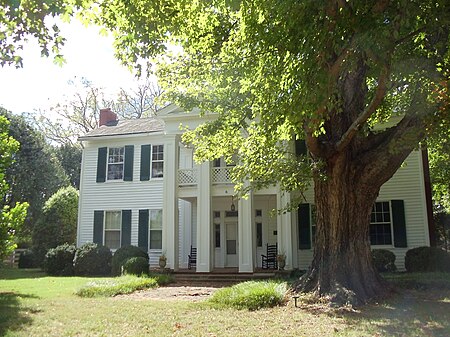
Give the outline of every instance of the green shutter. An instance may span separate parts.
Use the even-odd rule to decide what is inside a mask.
[[[123,210],[122,213],[122,220],[121,241],[121,247],[131,245],[131,214],[132,216],[131,210]]]
[[[138,246],[144,250],[144,251],[148,251],[148,243],[149,221],[149,210],[139,210],[139,214],[138,235]]]
[[[107,147],[103,147],[98,149],[97,173],[96,182],[105,182],[106,178],[106,174],[107,156]]]
[[[296,155],[307,155],[307,149],[305,140],[297,139],[295,141],[295,147]]]
[[[391,200],[392,213],[393,219],[394,241],[394,247],[407,247],[406,226],[405,214],[404,205],[404,200]]]
[[[140,180],[142,181],[146,181],[150,180],[150,167],[151,159],[150,161],[151,151],[151,145],[142,145],[141,147],[141,151],[140,172]]]
[[[103,232],[104,212],[102,211],[94,211],[94,219],[93,238],[93,242],[99,244],[99,245],[103,245]]]
[[[311,230],[310,225],[311,227],[310,214],[310,205],[306,203],[301,203],[298,208],[298,225],[299,245],[299,249],[311,249]]]
[[[133,179],[133,172],[134,152],[134,146],[132,145],[127,145],[129,146],[125,146],[125,153],[124,174],[124,181],[132,181]]]

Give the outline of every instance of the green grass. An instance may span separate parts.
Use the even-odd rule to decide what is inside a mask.
[[[234,285],[234,286],[221,289],[214,293],[209,301],[213,306],[218,308],[227,307],[239,309],[257,310],[263,308],[268,308],[284,304],[286,299],[287,285],[285,282],[268,281],[249,281]]]
[[[114,296],[121,294],[128,294],[138,290],[141,290],[149,288],[154,288],[158,286],[156,278],[139,277],[135,276],[127,275],[129,276],[123,276],[112,279],[99,280],[91,281],[81,288],[77,290],[76,295],[83,297]]]
[[[112,279],[108,278],[50,277],[35,270],[0,269],[0,336],[222,336],[327,336],[375,336],[380,337],[401,336],[416,337],[425,336],[448,337],[450,329],[450,288],[443,287],[423,289],[414,287],[405,289],[401,288],[393,297],[379,304],[368,305],[356,312],[328,312],[321,310],[295,308],[292,300],[286,305],[253,311],[224,308],[218,309],[205,302],[197,303],[179,300],[154,300],[146,298],[110,297],[83,298],[75,295],[75,291],[88,282]],[[414,276],[400,274],[386,276],[391,279],[412,277],[417,281],[439,278],[450,285],[450,274],[418,274]],[[403,282],[393,280],[399,284]]]

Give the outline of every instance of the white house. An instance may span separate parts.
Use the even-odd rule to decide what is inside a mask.
[[[113,250],[125,245],[137,245],[148,251],[151,265],[157,265],[159,256],[164,253],[167,258],[168,267],[175,270],[187,268],[191,246],[197,248],[196,272],[209,272],[213,269],[235,267],[240,272],[252,272],[263,265],[261,255],[265,253],[267,244],[278,244],[278,250],[286,253],[286,269],[307,269],[311,261],[313,252],[314,216],[313,191],[306,191],[306,202],[299,205],[298,211],[275,215],[272,210],[282,208],[291,199],[289,194],[282,194],[276,186],[251,192],[248,199],[233,199],[234,187],[229,178],[229,168],[223,160],[199,164],[193,163],[193,150],[181,144],[180,122],[193,128],[208,119],[213,119],[214,115],[199,116],[198,111],[186,113],[175,106],[171,105],[159,111],[158,118],[117,121],[116,115],[108,109],[101,110],[99,127],[79,139],[83,146],[77,241],[79,246],[87,242],[96,242],[107,246]],[[382,187],[371,217],[370,239],[374,248],[382,248],[392,250],[397,256],[396,264],[399,269],[404,269],[404,255],[408,249],[419,246],[430,245],[429,223],[431,202],[426,188],[427,168],[426,152],[414,151],[394,176]]]

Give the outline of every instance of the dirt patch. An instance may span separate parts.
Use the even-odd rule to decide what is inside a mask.
[[[204,300],[211,296],[218,288],[209,286],[193,286],[185,285],[176,284],[172,285],[134,292],[134,293],[126,295],[119,295],[114,298],[121,299],[150,300],[182,300],[195,302]]]

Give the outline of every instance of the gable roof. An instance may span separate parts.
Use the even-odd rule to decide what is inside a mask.
[[[126,135],[148,133],[160,132],[164,130],[165,125],[164,121],[153,117],[154,118],[146,118],[127,120],[119,120],[109,124],[101,126],[89,132],[83,136],[79,137],[79,140],[84,140],[94,138],[109,136],[113,136]]]

